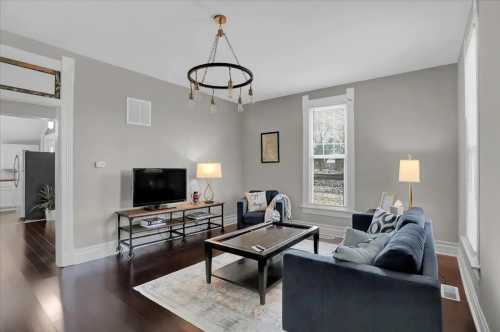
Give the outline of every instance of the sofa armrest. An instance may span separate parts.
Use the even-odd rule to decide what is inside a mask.
[[[286,219],[284,207],[285,207],[283,200],[277,200],[275,206],[275,210],[277,210],[280,214],[280,222],[288,221]]]
[[[237,201],[237,227],[240,228],[243,226],[243,217],[246,213],[248,208],[248,206],[246,198],[243,197]]]
[[[289,250],[284,254],[283,279],[283,328],[287,331],[330,331],[334,328],[339,331],[441,331],[441,309],[440,286],[438,281],[425,276],[407,274],[385,270],[374,266],[337,261],[331,257],[314,255],[305,251]]]
[[[366,232],[368,229],[371,223],[373,216],[372,214],[364,213],[356,213],[352,215],[352,228]]]

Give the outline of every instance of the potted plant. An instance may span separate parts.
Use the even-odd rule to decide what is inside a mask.
[[[43,186],[38,195],[39,197],[39,203],[32,208],[32,210],[39,209],[45,209],[45,219],[48,221],[55,221],[56,217],[55,202],[55,192],[53,187],[47,184]]]

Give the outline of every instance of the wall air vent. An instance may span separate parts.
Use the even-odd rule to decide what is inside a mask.
[[[147,126],[147,127],[151,126],[151,101],[137,99],[135,98],[127,97],[127,124],[130,125]]]

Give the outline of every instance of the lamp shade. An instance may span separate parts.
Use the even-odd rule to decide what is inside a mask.
[[[418,160],[411,159],[407,160],[400,160],[399,175],[399,181],[402,182],[412,183],[416,183],[420,182],[420,161]]]
[[[197,166],[196,177],[199,178],[222,178],[222,170],[221,165],[222,164],[218,163],[213,162],[215,163],[198,163]]]

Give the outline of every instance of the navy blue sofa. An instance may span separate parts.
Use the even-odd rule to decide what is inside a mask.
[[[442,319],[440,289],[437,262],[433,240],[432,225],[427,218],[424,228],[426,233],[422,266],[420,273],[410,274],[383,269],[375,266],[339,261],[330,256],[321,256],[298,250],[290,250],[285,253],[283,260],[283,312],[282,321],[284,330],[291,332],[300,331],[349,331],[354,332],[381,331],[413,331],[440,332],[442,328]],[[354,214],[353,219],[353,228],[366,231],[371,222],[372,214]]]
[[[237,201],[237,225],[238,229],[239,229],[254,225],[264,222],[265,211],[260,211],[248,212],[248,206],[247,199],[244,197]],[[266,196],[266,200],[268,205],[277,194],[279,194],[279,191],[273,190],[265,190]],[[283,222],[284,210],[284,203],[281,201],[277,201],[274,209],[280,211],[280,222]],[[263,190],[251,190],[248,192],[259,192]]]

